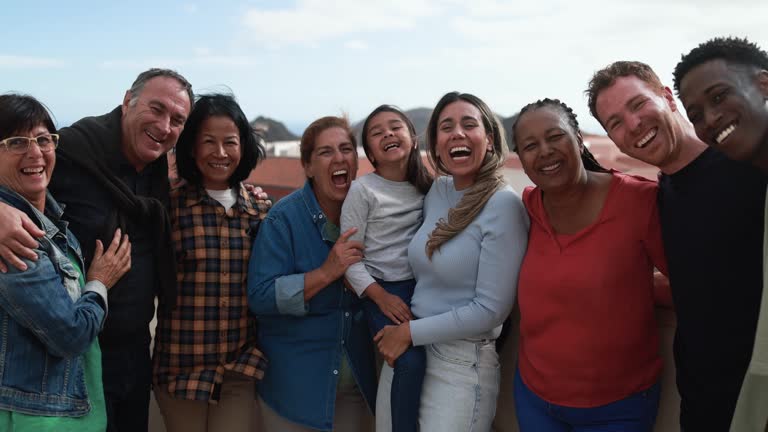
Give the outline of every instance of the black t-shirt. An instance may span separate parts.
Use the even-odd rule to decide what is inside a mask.
[[[686,430],[727,431],[743,379],[751,357],[762,291],[762,249],[766,180],[762,173],[750,165],[729,160],[719,152],[709,148],[686,167],[671,175],[660,175],[659,208],[663,239],[668,262],[671,287],[677,315],[677,327],[674,345],[678,389],[682,398],[681,423]]]

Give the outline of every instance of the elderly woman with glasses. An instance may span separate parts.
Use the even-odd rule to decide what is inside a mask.
[[[8,265],[8,271],[0,274],[0,364],[0,430],[13,432],[46,430],[65,431],[104,431],[107,425],[101,374],[100,352],[97,339],[107,312],[107,291],[130,267],[130,242],[118,229],[107,249],[97,240],[94,258],[89,269],[85,271],[78,242],[61,219],[62,209],[46,190],[56,161],[56,149],[59,137],[47,109],[38,101],[30,96],[11,94],[0,96],[0,201],[22,211],[45,233],[36,249],[37,259],[25,260],[26,269],[22,271]]]

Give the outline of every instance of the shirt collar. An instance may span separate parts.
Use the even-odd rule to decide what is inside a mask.
[[[196,185],[189,183],[185,183],[178,187],[186,200],[185,205],[188,207],[205,204],[212,205],[220,205],[219,202],[209,196],[202,185]],[[258,215],[258,210],[254,202],[251,198],[249,193],[242,182],[239,185],[236,201],[233,207],[241,212],[253,215]]]
[[[310,181],[311,180],[307,179],[302,189],[302,196],[308,212],[319,232],[320,232],[324,241],[335,242],[336,238],[332,234],[331,230],[325,229],[328,222],[327,217],[323,212],[318,202]]]

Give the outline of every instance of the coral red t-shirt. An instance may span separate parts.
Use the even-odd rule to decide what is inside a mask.
[[[653,272],[655,267],[667,274],[657,208],[657,183],[643,178],[614,172],[611,185],[597,220],[577,233],[565,235],[554,232],[544,210],[541,191],[537,187],[524,190],[523,200],[531,219],[528,249],[520,272],[518,297],[521,316],[519,366],[523,382],[538,396],[554,404],[572,407],[596,407],[619,400],[650,387],[659,379],[662,366],[654,310]]]

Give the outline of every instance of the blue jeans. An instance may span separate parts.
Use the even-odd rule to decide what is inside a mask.
[[[658,410],[660,395],[660,386],[658,382],[646,390],[636,393],[618,401],[592,408],[576,408],[557,405],[547,402],[536,395],[523,383],[518,369],[515,375],[514,382],[514,390],[515,404],[518,421],[521,432],[628,432],[651,432],[654,426]]]
[[[394,368],[394,375],[390,393],[392,432],[416,432],[418,428],[418,418],[421,394],[426,365],[425,348],[412,346],[395,361]],[[362,302],[372,336],[374,335],[386,325],[396,325],[384,315],[373,301],[367,298]],[[377,279],[378,283],[390,294],[398,296],[409,306],[415,285],[415,279],[395,282],[388,282]]]

